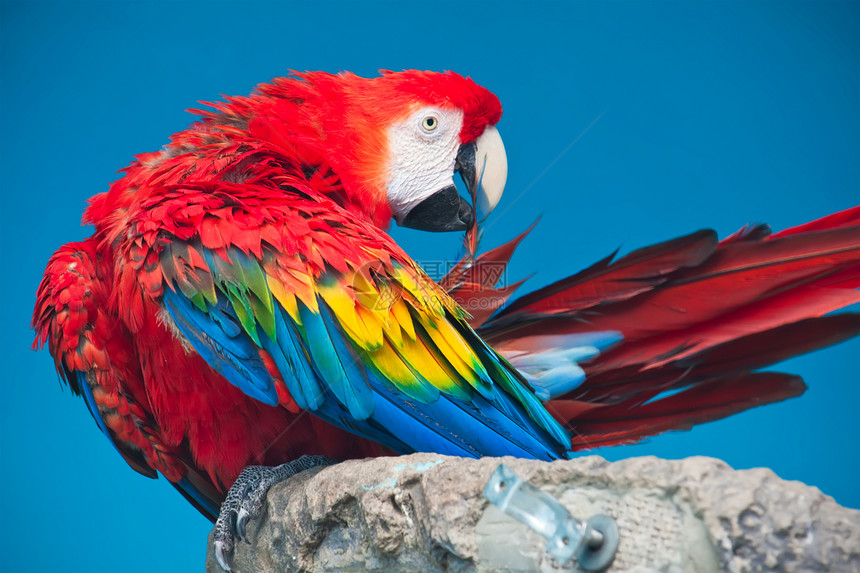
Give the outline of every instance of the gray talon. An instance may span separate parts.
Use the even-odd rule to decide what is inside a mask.
[[[240,507],[236,521],[236,532],[240,539],[248,543],[246,526],[249,518],[250,514],[244,507]]]
[[[229,573],[233,572],[229,564],[229,556],[232,552],[232,544],[226,541],[219,541],[214,542],[216,560],[218,564],[225,572]]]
[[[215,555],[218,565],[226,572],[232,571],[229,564],[235,544],[236,538],[248,542],[247,527],[249,521],[258,517],[262,513],[267,492],[274,485],[310,468],[332,464],[337,462],[323,456],[302,456],[296,460],[275,467],[257,466],[249,466],[244,469],[229,490],[214,527]]]

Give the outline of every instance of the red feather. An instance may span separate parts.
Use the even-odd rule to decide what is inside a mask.
[[[671,430],[690,429],[693,425],[729,416],[749,408],[801,395],[806,388],[801,378],[787,374],[767,372],[763,373],[749,373],[707,380],[671,396],[643,404],[641,395],[627,402],[590,408],[584,411],[576,409],[566,410],[565,400],[550,402],[550,411],[559,416],[574,414],[573,418],[562,417],[569,423],[574,435],[571,446],[576,450],[635,442],[643,437]]]
[[[573,440],[576,448],[635,440],[648,435],[722,417],[758,404],[784,399],[802,391],[796,380],[782,375],[759,378],[750,371],[860,334],[860,314],[823,316],[860,301],[860,206],[774,235],[762,224],[746,228],[717,244],[713,232],[702,232],[633,252],[613,263],[607,258],[588,269],[516,300],[479,330],[484,338],[505,354],[518,355],[560,346],[567,335],[599,331],[620,331],[625,340],[585,365],[586,381],[578,388],[550,404],[550,410],[576,432],[590,437]],[[688,387],[683,392],[657,402],[645,403],[662,391]],[[743,384],[752,380],[756,383],[745,390]]]
[[[499,318],[520,313],[568,313],[600,304],[625,300],[643,292],[650,291],[657,285],[665,281],[668,275],[682,268],[697,266],[714,253],[717,241],[714,231],[700,231],[694,234],[635,251],[612,264],[613,254],[581,272],[524,296],[515,301],[499,314]],[[505,324],[502,319],[496,324]]]
[[[525,279],[513,284],[496,288],[496,286],[504,276],[508,264],[519,243],[524,239],[537,223],[536,221],[532,226],[512,240],[474,258],[472,249],[439,281],[440,286],[448,291],[452,298],[470,314],[469,324],[475,329],[491,317],[525,281]],[[473,226],[469,236],[477,236]],[[476,249],[477,244],[471,246]]]

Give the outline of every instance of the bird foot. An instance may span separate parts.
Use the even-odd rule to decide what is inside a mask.
[[[249,466],[244,469],[229,490],[220,510],[219,516],[215,524],[214,543],[216,561],[224,571],[231,572],[230,561],[237,538],[247,542],[247,525],[249,520],[257,518],[262,513],[263,503],[270,488],[274,485],[308,469],[333,464],[337,461],[323,456],[309,456],[305,455],[293,461],[275,467],[263,466]]]

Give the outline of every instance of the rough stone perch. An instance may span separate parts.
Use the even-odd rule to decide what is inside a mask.
[[[490,505],[482,496],[483,486],[501,461],[524,479],[555,496],[580,520],[600,512],[615,517],[620,531],[619,549],[607,572],[673,572],[818,571],[860,572],[860,511],[841,507],[814,487],[781,479],[768,469],[734,470],[720,460],[698,457],[675,461],[646,457],[611,463],[594,456],[550,463],[508,458],[463,459],[429,454],[418,454],[402,457],[351,461],[301,474],[269,491],[267,515],[248,526],[252,544],[238,543],[232,564],[235,572],[302,571],[447,571],[451,572],[532,571],[577,571],[575,560],[561,567],[545,553],[545,539]],[[221,573],[214,560],[210,534],[207,572]]]

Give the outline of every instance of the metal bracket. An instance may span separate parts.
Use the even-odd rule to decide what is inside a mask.
[[[505,513],[523,523],[547,539],[547,552],[562,565],[575,556],[580,568],[586,571],[600,571],[609,566],[617,550],[619,539],[618,528],[613,518],[603,515],[596,515],[584,521],[574,518],[554,497],[524,481],[505,465],[501,463],[488,480],[483,493],[486,499]]]

